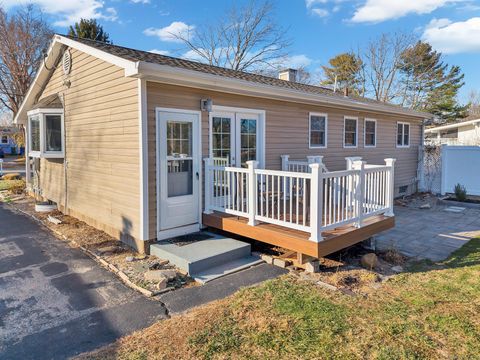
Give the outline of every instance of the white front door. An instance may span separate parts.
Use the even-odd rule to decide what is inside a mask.
[[[263,148],[261,133],[260,115],[252,113],[230,112],[221,112],[217,111],[210,114],[210,131],[211,137],[210,156],[213,157],[215,165],[245,167],[248,160],[254,160],[261,161],[261,151]]]
[[[159,166],[157,175],[159,179],[159,231],[199,223],[199,182],[200,160],[199,141],[200,118],[198,114],[157,110],[157,126]]]

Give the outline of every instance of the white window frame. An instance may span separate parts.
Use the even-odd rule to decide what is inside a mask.
[[[395,139],[396,147],[399,148],[408,148],[410,147],[411,139],[411,134],[410,130],[411,128],[411,124],[408,122],[397,122],[396,125],[396,129],[395,133],[396,133]],[[400,146],[398,143],[398,125],[401,124],[402,126],[402,143]],[[404,142],[405,129],[405,125],[408,125],[408,145],[405,145]]]
[[[328,147],[328,114],[326,113],[322,113],[310,112],[309,115],[309,128],[308,137],[309,145],[309,149],[324,149]],[[311,144],[311,131],[312,133],[311,120],[312,116],[317,116],[324,117],[325,119],[325,127],[324,134],[325,132],[324,141],[324,145],[319,145]]]
[[[372,118],[365,118],[364,121],[364,147],[367,148],[376,148],[377,142],[377,120]],[[375,122],[374,145],[367,145],[366,140],[366,123],[369,122]]]
[[[346,148],[358,148],[358,117],[350,116],[344,116],[343,136],[343,147]],[[346,124],[346,120],[355,120],[356,124],[355,139],[355,145],[347,145],[345,142]]]
[[[64,158],[65,148],[65,136],[64,117],[64,113],[63,109],[50,109],[46,108],[44,109],[40,108],[27,112],[28,120],[28,150],[29,148],[28,156],[36,158]],[[46,151],[46,138],[45,140],[46,132],[46,122],[45,120],[48,115],[61,115],[61,137],[62,151]],[[30,121],[30,117],[38,116],[40,124],[40,151],[31,151],[31,142]]]

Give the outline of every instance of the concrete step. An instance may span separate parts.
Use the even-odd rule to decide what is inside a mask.
[[[212,237],[208,239],[180,246],[168,241],[159,242],[150,246],[150,253],[162,259],[169,260],[171,263],[190,274],[198,274],[213,268],[217,267],[235,260],[251,256],[251,248],[250,244],[216,234],[209,233]]]
[[[204,284],[208,282],[222,277],[254,266],[264,262],[260,257],[256,256],[249,256],[236,259],[231,261],[206,270],[199,273],[194,273],[190,275],[199,283]]]

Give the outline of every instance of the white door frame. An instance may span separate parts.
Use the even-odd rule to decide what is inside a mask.
[[[202,138],[201,134],[202,130],[202,115],[201,111],[179,109],[177,108],[173,108],[155,107],[155,119],[156,129],[155,133],[156,139],[156,180],[157,214],[156,218],[157,232],[157,240],[159,240],[182,235],[197,231],[201,228],[202,214],[202,201],[203,197],[202,176],[203,169],[202,165]],[[159,125],[160,120],[158,116],[159,112],[168,112],[192,115],[196,115],[198,119],[197,134],[192,134],[192,136],[197,136],[197,155],[199,179],[198,184],[198,195],[199,199],[198,204],[198,214],[199,220],[198,224],[188,225],[161,231],[160,228],[161,191],[160,170],[160,148],[161,144],[160,140]]]
[[[220,116],[225,115],[232,118],[235,124],[237,123],[236,118],[236,114],[251,114],[258,117],[257,144],[257,152],[260,169],[265,167],[265,140],[266,118],[266,111],[264,110],[235,107],[212,105],[212,110],[209,114],[209,157],[212,157],[213,153],[212,124],[212,118],[215,116]],[[238,156],[236,146],[235,147],[235,162]],[[237,130],[235,127],[235,137],[240,137]],[[238,142],[238,140],[232,137],[232,141]]]

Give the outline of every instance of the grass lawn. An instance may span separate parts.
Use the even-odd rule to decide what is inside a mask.
[[[417,263],[405,273],[395,276],[376,289],[352,296],[318,287],[315,283],[301,281],[289,276],[267,282],[258,287],[246,289],[228,298],[156,324],[84,357],[98,359],[260,359],[271,358],[308,359],[328,358],[355,359],[480,359],[480,239],[473,239],[444,262],[433,264],[425,262]]]

